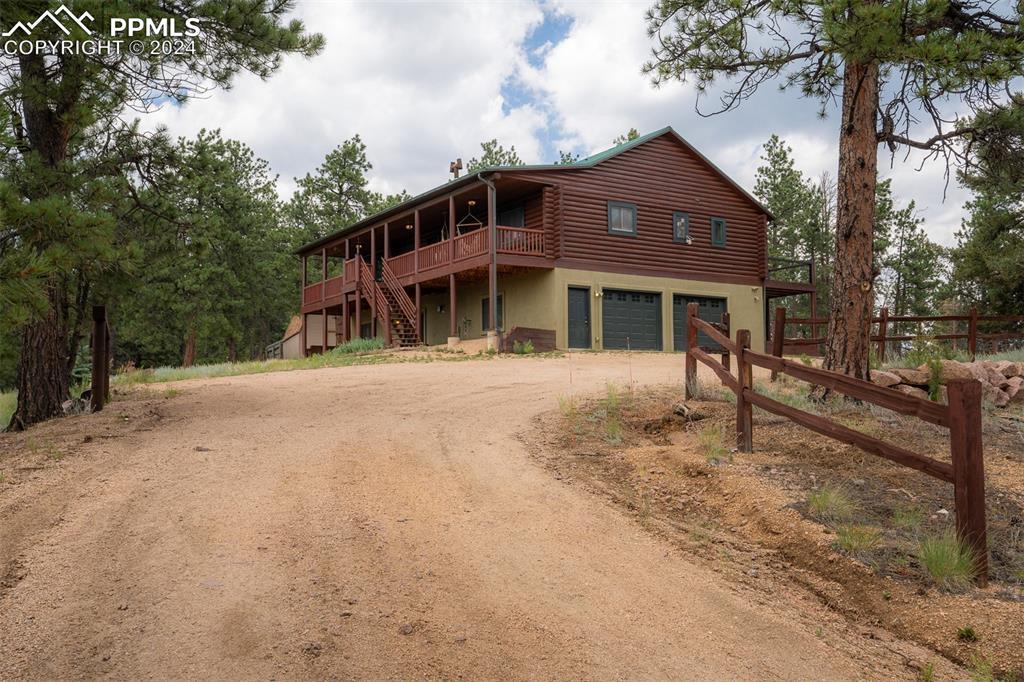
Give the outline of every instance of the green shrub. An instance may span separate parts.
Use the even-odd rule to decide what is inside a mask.
[[[724,461],[732,461],[731,451],[726,447],[724,443],[722,430],[720,426],[714,425],[702,429],[698,434],[698,448],[708,462],[715,464]]]
[[[924,516],[924,512],[918,507],[911,505],[897,506],[893,511],[892,515],[894,525],[899,528],[906,530],[916,530],[922,523]]]
[[[17,391],[0,393],[0,430],[4,429],[9,423],[12,416],[16,409],[17,399]]]
[[[851,554],[856,554],[876,547],[881,539],[881,532],[877,529],[869,526],[857,525],[843,525],[836,528],[837,536],[836,544],[839,548]]]
[[[927,574],[937,585],[950,589],[964,589],[975,575],[974,559],[968,546],[952,533],[948,531],[940,535],[926,536],[919,541],[917,557]]]
[[[528,339],[522,342],[518,341],[513,341],[513,352],[520,355],[527,354],[533,354],[535,350],[532,340]]]
[[[808,507],[811,515],[822,521],[829,522],[842,522],[850,520],[856,512],[856,506],[841,487],[824,486],[819,489],[808,494]]]
[[[339,355],[370,352],[384,349],[386,346],[383,340],[378,338],[370,339],[357,338],[348,341],[337,346],[329,351],[332,355]]]

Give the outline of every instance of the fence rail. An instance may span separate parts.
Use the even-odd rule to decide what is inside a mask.
[[[887,308],[883,308],[878,316],[871,319],[872,326],[877,326],[870,338],[872,343],[877,344],[877,355],[880,362],[885,361],[889,343],[913,341],[924,338],[934,340],[965,342],[967,351],[973,359],[978,352],[979,341],[988,343],[1018,340],[1024,342],[1024,316],[1008,315],[979,315],[976,308],[972,308],[968,314],[931,316],[890,316]],[[776,309],[771,337],[774,356],[781,357],[784,347],[816,347],[826,342],[825,337],[818,337],[819,330],[827,329],[829,318],[815,317],[787,317],[785,307]],[[984,332],[979,330],[979,323],[1004,323],[1013,322],[1022,323],[1019,331]],[[925,333],[922,325],[934,325],[938,323],[952,323],[953,331],[949,333]],[[787,327],[802,326],[809,328],[810,336],[785,337]],[[891,335],[890,330],[899,331],[907,325],[917,325],[917,334],[898,333]],[[966,322],[966,328],[957,332],[957,324]]]
[[[686,361],[685,391],[687,399],[693,397],[696,385],[697,362],[705,363],[736,396],[737,414],[736,423],[737,447],[740,452],[751,452],[753,448],[752,405],[773,413],[822,435],[854,446],[953,485],[957,533],[974,555],[977,582],[983,586],[987,583],[988,568],[981,427],[981,384],[974,380],[952,380],[947,382],[948,404],[943,405],[888,389],[869,382],[751,350],[749,330],[737,330],[735,343],[721,332],[717,326],[698,318],[698,303],[689,303],[687,310],[688,347]],[[827,418],[797,409],[753,391],[752,372],[754,366],[785,374],[817,386],[823,386],[847,396],[949,428],[951,463],[941,461],[846,427]],[[724,349],[736,355],[736,376],[697,344],[697,331],[704,332]]]

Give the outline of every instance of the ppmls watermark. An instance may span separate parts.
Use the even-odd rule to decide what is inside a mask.
[[[78,15],[62,4],[57,10],[46,10],[31,22],[18,22],[0,35],[2,52],[9,55],[41,54],[52,55],[96,55],[129,53],[140,56],[161,56],[195,53],[195,39],[200,33],[199,21],[193,18],[162,18],[110,17],[106,33],[96,37],[94,31],[96,20],[88,11]],[[34,38],[33,34],[42,25],[47,29],[54,27],[69,38],[64,39]]]

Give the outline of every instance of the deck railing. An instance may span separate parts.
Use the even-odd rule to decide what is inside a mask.
[[[343,276],[334,276],[336,277],[329,278],[324,282],[325,286],[324,291],[324,297],[329,298],[335,296],[340,296],[343,288]]]
[[[497,227],[497,244],[496,248],[499,253],[504,253],[522,255],[543,255],[544,237],[544,231],[535,229],[504,227]]]
[[[415,252],[411,251],[410,252],[388,259],[387,263],[396,277],[401,277],[413,274],[415,271]]]
[[[484,228],[456,236],[453,240],[445,240],[419,248],[419,272],[446,266],[452,261],[456,262],[487,254],[490,246],[488,229]],[[537,229],[496,226],[497,253],[534,256],[544,256],[544,231]],[[416,261],[414,251],[388,258],[387,263],[396,277],[401,278],[414,274],[416,270]]]
[[[304,287],[303,294],[303,303],[308,304],[317,302],[323,299],[323,282],[318,282]]]
[[[344,261],[343,276],[343,282],[346,286],[357,281],[357,267],[356,258],[352,258]]]

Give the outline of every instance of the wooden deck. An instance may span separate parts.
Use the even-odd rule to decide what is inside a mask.
[[[490,240],[487,228],[482,228],[388,258],[387,264],[402,286],[408,286],[457,272],[478,268],[487,264],[490,256]],[[546,260],[544,230],[518,227],[496,226],[496,253],[499,264],[523,266],[550,267]],[[312,312],[326,306],[342,305],[343,296],[356,290],[356,257],[344,261],[343,274],[306,286],[303,291],[303,312]]]

